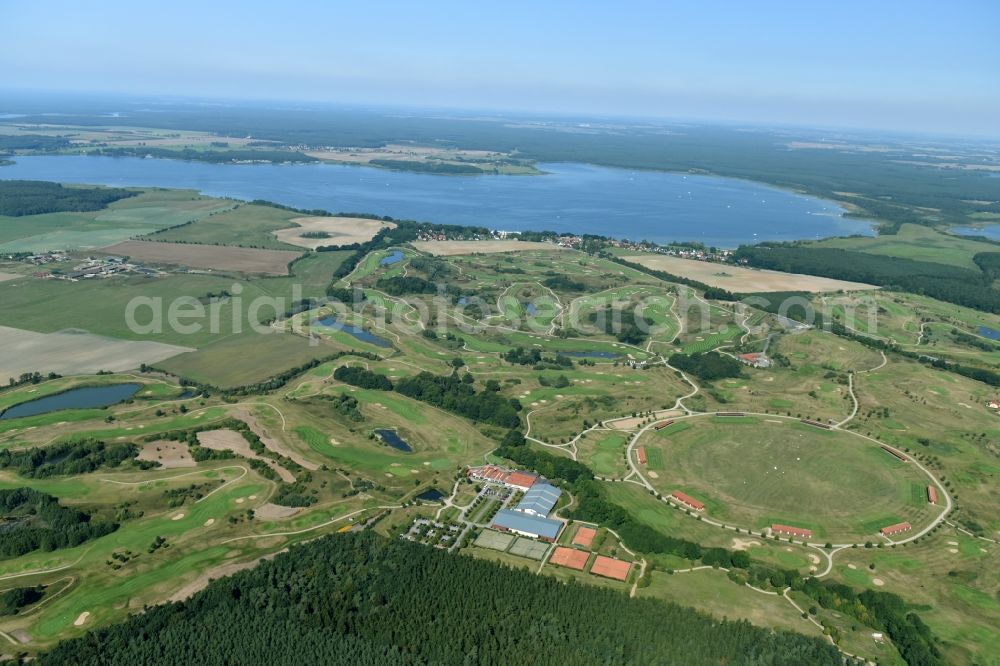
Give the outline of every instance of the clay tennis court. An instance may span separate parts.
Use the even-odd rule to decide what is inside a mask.
[[[301,252],[227,246],[203,245],[188,243],[175,243],[156,241],[127,241],[104,247],[101,251],[109,254],[129,257],[132,261],[156,264],[168,264],[200,269],[274,275],[288,275],[288,264],[300,256]]]
[[[466,241],[415,241],[411,245],[418,250],[437,256],[449,256],[481,253],[485,254],[539,250],[559,250],[566,249],[554,244],[543,242],[508,240]]]
[[[573,545],[578,545],[586,548],[590,548],[597,533],[597,530],[589,527],[581,526],[576,533],[572,541]]]
[[[597,556],[590,570],[591,574],[622,581],[625,581],[631,568],[631,563],[604,556]]]
[[[828,278],[760,269],[753,269],[725,264],[685,259],[657,254],[631,256],[626,255],[621,258],[649,268],[696,280],[711,286],[721,288],[736,293],[748,293],[782,291],[828,292],[878,289],[877,286]]]
[[[549,559],[549,563],[580,571],[584,570],[590,554],[589,552],[565,547],[557,547]]]

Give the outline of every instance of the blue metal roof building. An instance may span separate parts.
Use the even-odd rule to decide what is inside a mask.
[[[514,510],[538,516],[547,516],[553,509],[561,493],[560,489],[547,483],[538,482],[532,485],[530,489],[526,491],[523,497]]]
[[[492,522],[492,527],[504,531],[508,531],[549,541],[555,541],[563,525],[561,521],[533,515],[519,511],[507,509],[498,511]]]

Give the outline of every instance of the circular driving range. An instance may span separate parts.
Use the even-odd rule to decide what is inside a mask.
[[[706,516],[730,525],[761,530],[777,523],[812,530],[811,542],[878,542],[879,528],[908,521],[916,531],[932,520],[938,511],[927,500],[927,486],[932,480],[912,462],[902,462],[872,441],[846,431],[826,430],[791,420],[749,416],[743,417],[707,417],[682,420],[660,430],[650,430],[639,439],[647,463],[638,465],[644,476],[665,497],[677,490],[703,503]]]

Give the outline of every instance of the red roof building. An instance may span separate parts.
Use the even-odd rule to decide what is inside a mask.
[[[537,474],[520,471],[512,471],[505,482],[509,485],[523,490],[527,490],[539,479]]]
[[[647,461],[646,455],[644,447],[638,447],[637,452],[638,463],[645,465]]]
[[[704,509],[704,504],[697,500],[680,491],[674,490],[670,496],[693,509],[700,511]]]
[[[771,531],[774,533],[808,539],[812,537],[812,531],[807,529],[794,527],[780,524],[771,524]]]
[[[936,505],[937,503],[937,493],[936,488],[932,485],[927,485],[927,498],[929,503]]]
[[[908,531],[913,528],[909,522],[904,522],[881,528],[880,532],[884,536],[889,537],[904,532]]]
[[[908,458],[900,452],[886,445],[882,445],[881,448],[888,453],[892,455],[898,459],[903,462],[908,462]]]

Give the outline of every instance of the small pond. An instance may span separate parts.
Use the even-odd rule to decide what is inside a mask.
[[[9,408],[0,415],[0,420],[28,417],[40,415],[56,411],[70,409],[83,409],[102,408],[118,403],[131,397],[138,391],[141,385],[137,383],[125,383],[95,387],[81,387],[15,405]]]
[[[394,264],[400,261],[404,258],[403,252],[399,250],[393,250],[390,254],[380,260],[379,262],[381,266],[386,266]]]
[[[559,351],[556,355],[578,358],[591,358],[612,359],[617,358],[621,355],[616,353],[607,351]]]
[[[385,429],[377,429],[373,432],[384,442],[391,447],[404,452],[412,452],[412,449],[406,441],[401,438],[395,430]]]
[[[977,330],[977,331],[980,336],[986,337],[990,339],[1000,341],[1000,331],[998,331],[989,327],[980,325]]]
[[[326,327],[342,331],[361,341],[381,347],[386,348],[391,347],[391,342],[354,325],[338,322],[334,316],[328,315],[317,320],[313,323]]]
[[[423,501],[434,502],[440,502],[446,495],[436,488],[432,487],[417,495],[416,498]]]

